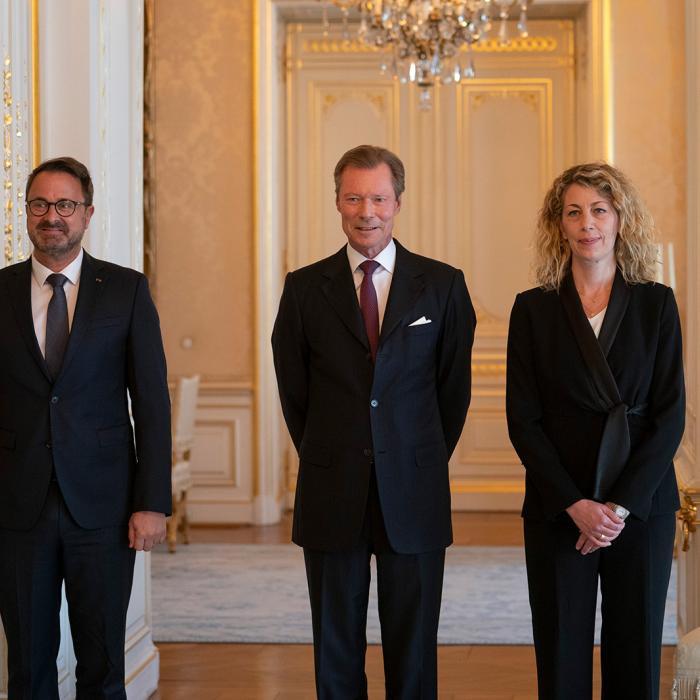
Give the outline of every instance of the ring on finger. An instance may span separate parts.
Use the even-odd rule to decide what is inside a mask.
[[[606,535],[601,533],[600,538],[602,541],[606,541],[608,539]]]

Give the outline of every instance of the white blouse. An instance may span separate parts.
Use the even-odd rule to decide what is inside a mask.
[[[607,308],[606,307],[596,315],[588,319],[595,334],[598,338],[601,329]]]

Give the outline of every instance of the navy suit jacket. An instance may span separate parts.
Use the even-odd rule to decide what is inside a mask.
[[[476,320],[462,272],[446,264],[410,253],[397,242],[396,261],[374,366],[345,247],[332,256],[287,275],[273,334],[272,344],[283,413],[300,458],[292,538],[299,545],[320,550],[344,550],[357,544],[362,528],[373,461],[386,532],[393,548],[400,553],[416,553],[443,548],[452,542],[448,461],[460,437],[470,401],[471,351]],[[409,325],[424,316],[432,322],[421,325]]]
[[[21,530],[31,528],[39,517],[54,469],[66,505],[79,526],[90,529],[124,524],[132,512],[146,510],[170,514],[171,425],[166,366],[157,313],[150,295],[146,278],[136,271],[95,259],[84,253],[77,301],[67,349],[59,376],[52,382],[37,342],[32,319],[31,298],[31,259],[0,270],[0,489],[0,527]],[[129,396],[136,434],[129,419]]]

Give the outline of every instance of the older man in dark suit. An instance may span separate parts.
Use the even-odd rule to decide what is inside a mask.
[[[56,659],[60,640],[59,614],[62,582],[65,586],[77,666],[77,698],[125,699],[124,654],[126,615],[132,581],[135,550],[147,550],[165,538],[165,517],[170,511],[170,411],[165,363],[158,318],[143,274],[92,258],[80,246],[93,212],[93,187],[87,167],[72,158],[63,157],[44,162],[29,175],[26,191],[27,227],[34,249],[30,260],[0,270],[0,558],[0,613],[8,642],[9,698],[58,699]],[[130,422],[129,398],[136,431]]]
[[[405,170],[398,157],[386,149],[361,145],[344,154],[335,169],[336,203],[348,242],[336,255],[288,274],[272,339],[282,410],[300,458],[292,540],[304,548],[313,622],[317,696],[323,700],[367,698],[367,684],[364,668],[370,555],[376,556],[387,697],[399,700],[437,698],[437,633],[446,547],[452,542],[448,461],[461,433],[470,401],[470,357],[476,320],[461,270],[411,253],[392,238],[394,219],[400,209]]]

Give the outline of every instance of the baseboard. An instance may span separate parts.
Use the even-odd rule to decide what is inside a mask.
[[[154,692],[158,689],[159,677],[159,654],[158,650],[155,646],[151,645],[151,652],[139,666],[127,677],[126,688],[127,696],[128,700],[148,700]]]

